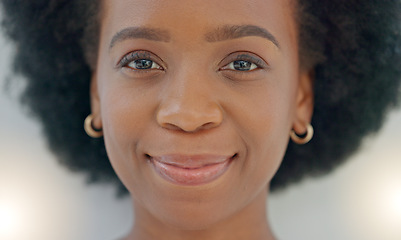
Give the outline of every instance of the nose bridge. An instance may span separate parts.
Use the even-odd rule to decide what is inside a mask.
[[[169,93],[171,100],[175,101],[181,106],[182,110],[188,111],[189,110],[201,110],[200,108],[204,107],[208,103],[213,102],[213,98],[212,93],[213,89],[209,85],[207,77],[205,73],[188,70],[184,70],[179,72],[173,80],[174,83],[170,85]]]
[[[222,110],[214,93],[213,85],[207,75],[206,71],[200,71],[182,66],[166,83],[164,89],[159,107],[157,113],[157,121],[159,125],[165,128],[185,131],[186,132],[193,132],[202,129],[208,129],[218,126],[222,122],[223,116]]]

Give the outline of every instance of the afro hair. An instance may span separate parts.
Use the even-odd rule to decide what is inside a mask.
[[[399,103],[401,71],[401,0],[298,0],[296,16],[299,26],[299,39],[301,67],[312,69],[314,73],[315,108],[312,123],[315,129],[315,136],[310,143],[300,146],[290,142],[282,164],[271,184],[273,190],[298,181],[306,176],[315,176],[328,173],[358,149],[364,137],[379,130],[388,111]],[[41,122],[51,150],[58,156],[59,161],[70,169],[87,173],[90,182],[115,182],[123,192],[125,190],[109,163],[103,139],[90,139],[83,130],[83,121],[90,112],[89,85],[97,50],[99,1],[93,0],[1,0],[4,13],[2,25],[6,35],[17,45],[13,65],[14,72],[27,78],[27,86],[21,100],[29,107],[31,113]]]

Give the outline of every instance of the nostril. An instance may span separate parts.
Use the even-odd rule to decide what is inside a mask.
[[[221,123],[219,122],[209,122],[207,123],[206,123],[199,127],[199,128],[206,129],[210,129],[216,127]]]
[[[223,112],[219,105],[215,102],[199,101],[199,100],[194,103],[194,101],[167,101],[160,105],[157,110],[156,117],[157,123],[162,127],[166,129],[173,130],[177,130],[187,132],[195,132],[200,130],[209,129],[219,126],[221,124],[223,117]]]
[[[181,124],[177,125],[169,123],[162,124],[161,126],[166,129],[177,131],[182,131],[190,133],[192,132],[196,132],[204,129],[208,129],[212,128],[216,126],[216,124],[209,122],[210,123],[206,123],[200,126],[194,125],[187,125]]]
[[[166,129],[171,130],[178,131],[183,130],[183,129],[173,124],[169,123],[163,123],[158,125],[160,125],[160,126]]]
[[[218,126],[220,124],[216,122],[209,122],[202,124],[196,124],[196,122],[191,122],[185,123],[181,122],[177,123],[163,123],[159,125],[164,128],[169,130],[180,131],[189,132],[187,133],[195,132],[208,129],[211,129]]]

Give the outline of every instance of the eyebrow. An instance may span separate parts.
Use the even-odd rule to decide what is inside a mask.
[[[280,45],[276,38],[267,30],[261,27],[253,25],[224,25],[226,26],[220,27],[213,31],[206,34],[205,37],[206,41],[211,42],[223,41],[233,39],[251,36],[256,36],[264,38],[272,42],[276,47],[280,49]]]
[[[155,41],[167,42],[170,41],[170,37],[169,33],[165,30],[155,28],[141,27],[129,27],[120,31],[114,35],[110,43],[109,48],[109,49],[113,47],[116,43],[129,39],[145,39]]]
[[[215,42],[252,36],[256,36],[264,38],[270,41],[280,49],[280,45],[276,38],[267,30],[261,27],[253,25],[225,25],[205,34],[205,40],[208,42]],[[109,48],[110,49],[117,43],[129,39],[145,39],[153,41],[168,42],[171,40],[169,32],[166,30],[156,28],[142,27],[128,27],[116,33],[113,37],[110,43]]]

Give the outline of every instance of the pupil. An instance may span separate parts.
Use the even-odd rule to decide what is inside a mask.
[[[148,69],[152,67],[152,65],[153,61],[145,59],[138,59],[140,60],[136,60],[135,63],[137,69]]]
[[[237,60],[239,61],[234,61],[234,68],[237,70],[242,71],[246,71],[250,70],[251,66],[252,63],[251,63],[247,61],[241,60]]]

